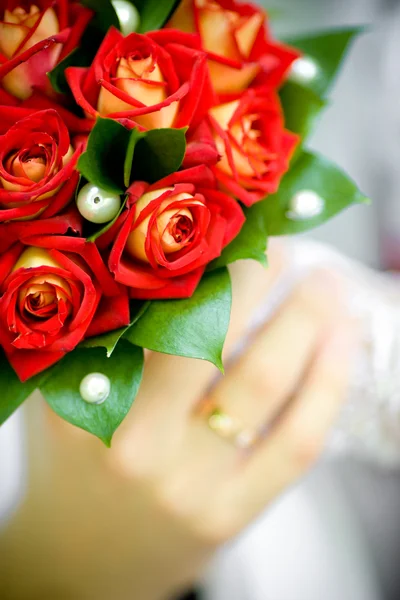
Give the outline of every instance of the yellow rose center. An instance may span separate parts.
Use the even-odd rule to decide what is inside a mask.
[[[140,102],[143,106],[150,107],[163,103],[168,97],[168,87],[159,65],[153,56],[139,56],[134,55],[120,58],[114,75],[110,81],[116,88],[134,100]],[[147,129],[173,127],[179,108],[179,102],[175,101],[169,105],[144,115],[135,116],[135,121]],[[102,87],[98,99],[97,109],[101,115],[107,115],[115,113],[135,110],[135,106],[119,98],[108,90]]]
[[[115,76],[112,80],[115,87],[146,106],[151,106],[163,102],[167,96],[167,92],[163,76],[158,65],[151,56],[143,58],[135,57],[121,58],[116,69]],[[100,92],[98,103],[98,111],[102,114],[131,110],[135,107],[119,99],[103,87]]]
[[[35,276],[28,280],[19,293],[18,300],[18,305],[21,316],[32,316],[40,320],[49,318],[55,315],[59,312],[60,304],[63,307],[64,317],[71,312],[71,302],[70,304],[71,290],[69,284],[61,277],[52,273],[48,273]],[[57,261],[53,260],[47,251],[43,249],[33,247],[29,247],[22,253],[13,270],[14,272],[21,268],[32,268],[45,267],[62,268]]]
[[[194,219],[189,207],[183,206],[179,208],[179,203],[192,199],[191,204],[202,204],[187,193],[172,194],[155,208],[156,214],[156,230],[150,230],[150,222],[154,214],[147,217],[136,227],[132,230],[127,241],[126,250],[130,256],[148,263],[148,259],[145,248],[146,240],[149,235],[158,237],[158,243],[166,256],[181,250],[190,243],[194,232]],[[173,192],[174,188],[165,188],[142,195],[136,205],[136,222],[141,213],[150,203],[169,191]]]
[[[47,168],[47,155],[46,148],[41,145],[34,145],[31,149],[20,152],[16,152],[10,155],[6,161],[5,166],[6,170],[14,177],[20,178],[24,178],[36,183],[40,182],[45,176]]]

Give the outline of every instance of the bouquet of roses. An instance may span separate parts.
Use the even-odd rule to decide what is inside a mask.
[[[306,138],[326,101],[327,91],[356,29],[346,29],[279,42],[270,35],[265,13],[255,5],[227,0],[0,0],[0,343],[2,353],[0,371],[0,423],[4,422],[35,388],[39,387],[46,401],[62,418],[110,443],[114,432],[128,412],[141,383],[144,349],[211,361],[222,370],[221,353],[230,318],[231,290],[227,265],[239,259],[253,259],[266,263],[267,236],[297,233],[319,224],[351,204],[366,200],[353,184],[336,166],[303,149]]]

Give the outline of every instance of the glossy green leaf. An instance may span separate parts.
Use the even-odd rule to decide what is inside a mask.
[[[120,340],[125,332],[129,329],[129,324],[128,326],[85,340],[82,344],[80,344],[79,348],[97,348],[101,347],[106,349],[108,359],[111,356]]]
[[[140,15],[140,20],[139,33],[144,33],[159,29],[165,24],[177,5],[179,4],[179,0],[137,0],[134,3],[138,8]]]
[[[302,142],[306,139],[313,129],[314,125],[322,110],[326,106],[326,101],[319,97],[313,90],[293,81],[287,81],[280,91],[280,96],[285,117],[285,127],[291,131],[300,135]]]
[[[158,129],[140,133],[137,129],[129,130],[116,121],[108,118],[99,117],[89,137],[86,152],[79,158],[78,169],[85,178],[92,183],[112,193],[122,194],[132,180],[142,180],[151,183],[157,181],[178,170],[182,163],[186,149],[185,129]]]
[[[186,129],[169,129],[156,129],[149,131],[137,142],[134,155],[134,159],[131,179],[142,180],[151,183],[153,183],[177,171],[181,166],[186,150],[186,140],[185,135]]]
[[[169,300],[153,301],[142,318],[126,333],[124,337],[138,346],[163,353],[206,360],[215,364],[218,368],[222,369],[222,351],[229,324],[231,305],[231,287],[229,274],[227,269],[221,269],[206,274],[191,298],[180,300]]]
[[[139,389],[143,370],[143,350],[130,344],[122,339],[109,359],[102,348],[78,349],[70,353],[59,363],[52,368],[50,375],[40,387],[41,391],[50,407],[62,418],[72,424],[93,434],[103,441],[106,445],[110,447],[113,435],[129,411]],[[90,405],[82,399],[79,392],[80,382],[88,373],[99,372],[108,376],[111,381],[111,392],[107,400],[101,405]]]
[[[91,183],[112,193],[122,194],[125,190],[124,183],[124,164],[127,150],[129,143],[131,132],[116,121],[106,118],[98,117],[95,126],[90,134],[86,151],[80,157],[78,163],[78,169],[83,176]]]
[[[343,59],[351,43],[357,35],[364,30],[359,27],[349,27],[324,32],[286,38],[285,41],[303,52],[304,56],[310,58],[314,61],[316,68],[316,72],[315,76],[305,80],[301,78],[300,82],[314,92],[318,96],[325,97],[334,80]],[[292,75],[292,80],[299,81],[298,76]]]
[[[304,53],[304,58],[313,60],[315,68],[315,75],[310,77],[303,77],[296,71],[292,72],[288,80],[280,90],[280,95],[284,112],[286,128],[300,135],[303,144],[314,128],[315,123],[326,103],[326,95],[330,88],[339,69],[344,56],[350,44],[354,38],[361,30],[360,28],[345,28],[317,34],[311,34],[304,37],[296,37],[284,40]],[[293,160],[298,157],[302,145],[300,145]]]
[[[223,251],[220,257],[213,261],[209,266],[209,270],[211,270],[222,267],[242,259],[252,259],[257,261],[266,267],[267,261],[266,257],[267,241],[267,226],[265,214],[265,203],[269,201],[267,199],[256,204],[249,208],[244,209],[246,220],[239,234]]]
[[[0,400],[0,426],[9,418],[39,385],[43,379],[45,375],[39,375],[22,384],[6,358],[2,350],[0,353],[0,387],[1,391]]]
[[[277,193],[268,197],[268,201],[264,203],[268,233],[272,236],[283,235],[289,235],[303,232],[323,223],[351,205],[359,203],[368,202],[367,198],[360,192],[354,182],[336,166],[322,157],[309,153],[303,153],[283,180]],[[297,220],[290,218],[291,202],[295,194],[302,191],[312,191],[323,199],[324,207],[321,213],[311,218],[303,220]]]
[[[125,157],[124,166],[124,184],[127,189],[131,182],[131,178],[133,166],[134,156],[136,148],[137,142],[147,134],[141,132],[137,129],[132,130],[130,135]]]
[[[150,302],[138,302],[136,306],[133,302],[131,305],[131,316],[132,314],[131,322],[128,326],[97,336],[85,340],[79,347],[87,348],[102,347],[106,349],[108,358],[110,357],[115,349],[119,341],[128,330],[134,324],[144,315],[150,304]]]

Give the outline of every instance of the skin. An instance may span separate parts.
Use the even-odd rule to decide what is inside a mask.
[[[271,269],[266,272],[255,263],[238,264],[233,270],[234,306],[226,350],[227,369],[225,377],[216,380],[217,370],[208,363],[148,353],[143,386],[130,414],[116,435],[111,450],[106,450],[97,441],[45,411],[40,401],[31,402],[29,409],[30,479],[26,498],[0,539],[0,596],[6,600],[61,599],[86,600],[117,599],[164,600],[172,597],[200,575],[217,548],[240,532],[286,489],[301,477],[320,455],[328,431],[345,398],[351,361],[357,339],[355,328],[340,303],[344,288],[335,276],[319,271],[298,285],[273,319],[257,333],[240,357],[229,362],[234,345],[242,337],[250,314],[261,303],[286,263],[283,250],[274,251]],[[269,423],[269,433],[249,452],[242,452],[210,429],[201,410],[207,399],[252,429]]]

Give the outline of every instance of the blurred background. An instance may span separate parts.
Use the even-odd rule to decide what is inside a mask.
[[[332,159],[346,170],[373,201],[371,207],[359,206],[344,213],[311,235],[335,246],[347,254],[375,267],[396,269],[400,266],[400,2],[395,0],[270,0],[263,5],[276,9],[274,29],[279,33],[290,33],[334,26],[365,24],[367,28],[354,44],[333,89],[331,105],[323,115],[310,145]],[[341,486],[353,516],[361,527],[377,569],[383,599],[399,600],[400,594],[400,472],[385,472],[370,465],[345,462],[315,474],[315,479],[307,485]],[[345,530],[342,543],[346,544]]]
[[[289,34],[346,25],[366,25],[365,31],[353,45],[331,95],[331,104],[325,112],[309,145],[343,167],[373,201],[372,205],[352,208],[310,235],[334,246],[348,255],[376,268],[400,270],[400,0],[263,0],[263,4],[270,12],[274,33]],[[300,486],[277,504],[269,514],[266,530],[270,540],[268,551],[257,536],[257,526],[245,535],[241,545],[234,545],[230,550],[229,560],[223,557],[216,568],[230,570],[227,579],[238,572],[236,585],[242,585],[243,572],[253,573],[252,588],[257,587],[257,570],[273,570],[268,590],[259,588],[259,600],[400,600],[400,470],[383,470],[373,465],[347,460],[322,465]],[[262,564],[246,564],[245,547],[254,562],[257,555]]]

